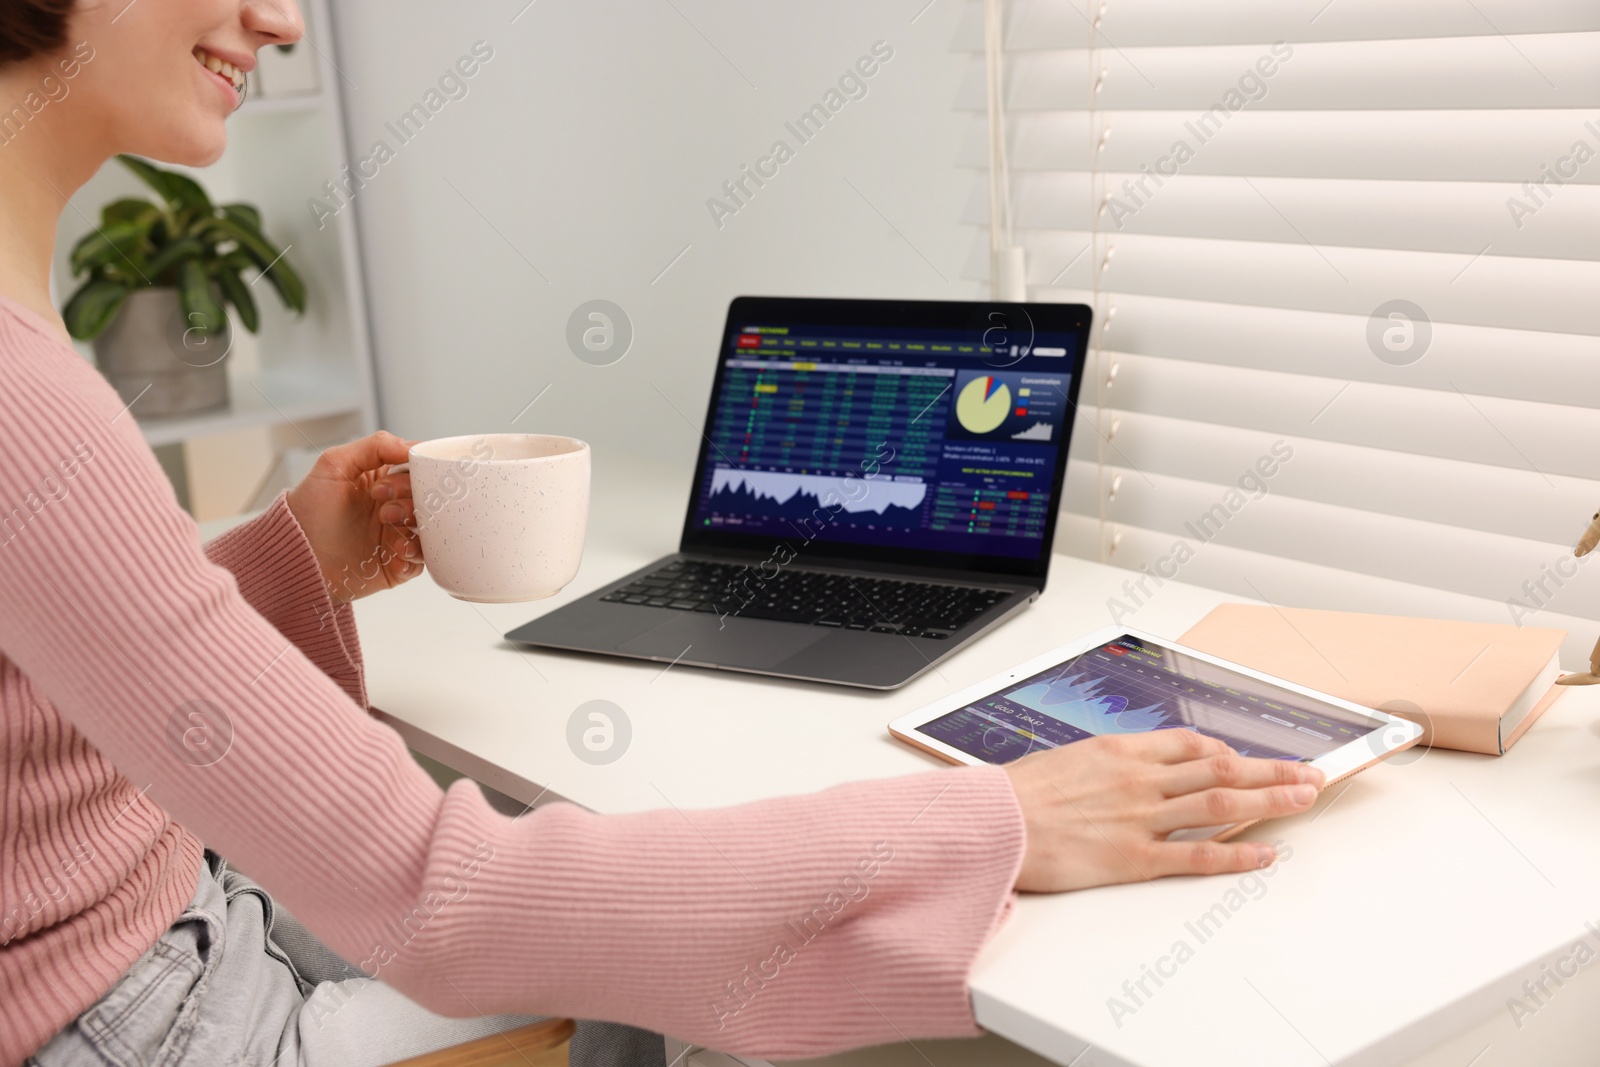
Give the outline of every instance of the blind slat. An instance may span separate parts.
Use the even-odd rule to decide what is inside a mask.
[[[1113,171],[1093,180],[1086,171],[1021,174],[1014,180],[1014,218],[1017,229],[1085,230],[1091,210],[1099,212],[1102,232],[1263,241],[1283,240],[1286,215],[1306,239],[1318,244],[1476,254],[1488,247],[1494,255],[1536,258],[1592,259],[1600,237],[1600,185],[1568,184],[1527,192],[1509,183],[1439,183],[1260,177],[1254,178],[1180,174],[1168,177]],[[988,202],[987,179],[975,180],[962,220],[978,227],[987,225]]]
[[[1432,320],[1529,330],[1600,334],[1600,264],[1593,261],[1543,260],[1510,257],[1309,245],[1297,240],[1291,220],[1278,218],[1286,239],[1276,243],[1123,234],[1104,238],[1113,255],[1108,269],[1100,271],[1097,251],[1075,259],[1088,242],[1088,235],[1049,231],[1027,234],[1029,285],[1088,288],[1098,272],[1102,292],[1148,294],[1219,303],[1241,303],[1364,316],[1391,299],[1404,298],[1421,307]],[[976,234],[963,271],[966,278],[987,278],[987,247]]]
[[[1286,372],[1272,372],[1124,354],[1102,353],[1103,366],[1116,365],[1115,385],[1098,393],[1106,406],[1197,422],[1242,427],[1267,433],[1319,439],[1578,479],[1593,478],[1600,449],[1600,419],[1589,409],[1366,382],[1351,382]],[[1101,378],[1092,365],[1081,391],[1080,405],[1093,405]],[[1573,519],[1581,517],[1593,506],[1583,505]]]
[[[1006,104],[1010,113],[1082,107],[1087,86],[1096,82],[1095,108],[1113,114],[1126,110],[1176,110],[1198,115],[1217,108],[1212,120],[1220,129],[1231,119],[1226,112],[1247,110],[1384,109],[1576,108],[1600,105],[1600,32],[1522,35],[1511,41],[1480,25],[1482,36],[1419,40],[1255,44],[1232,46],[1139,48],[1121,44],[1092,53],[1084,48],[1018,52],[1008,62]],[[986,97],[980,69],[970,70],[956,99],[959,108],[982,111]]]
[[[1114,293],[1102,310],[1116,309],[1107,328],[1099,331],[1102,344],[1126,353],[1273,371],[1291,371],[1335,380],[1361,381],[1592,408],[1600,407],[1600,338],[1585,335],[1529,331],[1439,322],[1431,324],[1432,339],[1421,359],[1402,367],[1381,361],[1365,346],[1368,317],[1213,303]],[[1092,293],[1067,294],[1079,300],[1092,299]],[[1292,364],[1283,357],[1287,351],[1296,354]],[[1600,461],[1592,473],[1600,477]]]
[[[1124,483],[1146,476],[1164,475],[1212,485],[1216,494],[1244,482],[1265,487],[1265,491],[1324,504],[1454,526],[1554,545],[1573,543],[1581,531],[1586,510],[1600,499],[1600,480],[1533,471],[1258,430],[1108,408],[1096,424],[1091,411],[1075,425],[1071,456],[1092,468],[1096,454],[1103,454],[1108,464],[1133,473]],[[1091,495],[1106,491],[1110,482],[1077,468],[1071,475]]]
[[[1507,35],[1600,30],[1600,9],[1589,0],[1476,0],[1471,4],[1398,4],[1391,0],[1342,0],[1326,7],[1324,0],[1309,4],[1269,0],[1234,0],[1227,4],[1197,4],[1190,0],[1144,0],[1136,6],[1108,5],[1103,15],[1101,39],[1125,48],[1155,45],[1200,46],[1271,42],[1276,40],[1319,41],[1389,40],[1483,35],[1492,27]],[[1005,45],[1008,51],[1084,47],[1090,34],[1090,5],[1079,0],[1016,5],[1006,26]],[[981,6],[968,3],[957,32],[956,48],[980,53],[983,46]]]
[[[1124,471],[1120,489],[1103,511],[1110,522],[1165,532],[1197,554],[1214,544],[1273,554],[1317,565],[1443,588],[1502,603],[1513,596],[1527,597],[1524,584],[1541,578],[1558,563],[1569,564],[1572,578],[1592,570],[1589,558],[1573,559],[1570,546],[1539,542],[1411,518],[1325,504],[1276,493],[1256,495],[1243,490],[1157,474]],[[1576,615],[1600,616],[1600,581],[1574,580],[1548,587],[1555,602]],[[1102,514],[1089,477],[1094,465],[1077,463],[1064,504],[1068,510],[1089,515]],[[1476,558],[1476,566],[1463,568],[1456,562],[1465,557]]]
[[[1539,177],[1544,167],[1553,166],[1581,139],[1597,144],[1586,123],[1600,123],[1600,107],[1591,109],[1411,111],[1366,112],[1341,110],[1303,112],[1243,111],[1232,116],[1222,133],[1195,147],[1193,156],[1182,168],[1183,173],[1347,179],[1504,182],[1516,186]],[[1080,110],[1013,115],[1009,118],[1010,164],[1014,173],[1035,170],[1105,170],[1137,173],[1142,166],[1156,167],[1169,154],[1193,113],[1164,111],[1119,113],[1102,152],[1093,153],[1099,134],[1089,112]],[[957,158],[964,166],[987,167],[985,123],[975,119]],[[1600,159],[1580,168],[1573,182],[1600,183]]]

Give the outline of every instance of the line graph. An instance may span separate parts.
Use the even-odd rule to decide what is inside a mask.
[[[914,511],[920,507],[927,494],[926,483],[893,482],[886,478],[866,479],[718,468],[712,474],[711,499],[715,503],[725,496],[744,496],[783,507],[802,503],[798,498],[809,498],[811,503],[802,512],[828,504],[830,493],[846,513],[859,514],[869,512],[884,516],[894,509]]]

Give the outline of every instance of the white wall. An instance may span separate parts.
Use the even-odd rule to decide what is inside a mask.
[[[968,122],[951,107],[970,60],[951,51],[960,5],[954,1],[840,0],[775,5],[708,0],[538,0],[517,17],[526,0],[452,6],[415,0],[338,0],[334,8],[352,154],[363,157],[383,138],[396,154],[355,197],[366,262],[384,424],[413,437],[513,429],[568,433],[593,442],[600,487],[623,465],[661,465],[688,484],[727,301],[738,293],[970,299],[978,286],[958,279],[973,233],[958,224],[972,179],[953,165]],[[705,201],[781,138],[799,145],[783,124],[810,107],[879,39],[895,52],[852,101],[719,231]],[[636,337],[627,356],[610,367],[590,366],[570,353],[565,337],[569,313],[594,297],[615,301],[632,319]],[[462,99],[448,103],[403,147],[386,128],[480,39],[495,50]],[[513,426],[512,419],[547,384],[551,389]]]

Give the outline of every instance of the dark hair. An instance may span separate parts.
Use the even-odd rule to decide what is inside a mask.
[[[76,0],[0,0],[0,65],[26,60],[39,54],[55,52],[65,45],[68,19]]]

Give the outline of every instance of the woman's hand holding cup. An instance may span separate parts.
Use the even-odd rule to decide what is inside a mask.
[[[288,493],[287,505],[309,540],[332,600],[345,603],[402,583],[422,573],[424,552],[413,526],[415,511],[409,472],[391,469],[406,460],[412,443],[382,430],[360,439],[324,450],[307,476]]]

